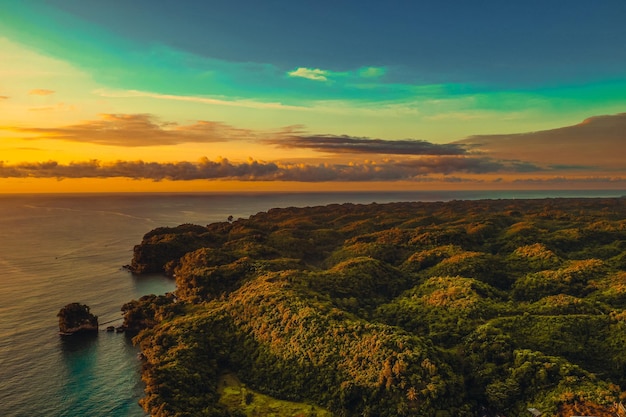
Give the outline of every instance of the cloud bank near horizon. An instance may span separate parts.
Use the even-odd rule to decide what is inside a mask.
[[[55,161],[9,164],[0,161],[0,178],[54,178],[59,179],[92,178],[122,178],[159,181],[222,180],[257,181],[331,182],[402,181],[431,181],[430,176],[437,176],[442,181],[460,181],[459,175],[475,175],[552,173],[556,175],[561,171],[554,167],[546,169],[526,162],[498,160],[483,157],[438,155],[412,159],[373,161],[354,163],[316,164],[271,162],[251,160],[244,162],[233,162],[223,158],[212,161],[205,157],[194,163],[186,161],[166,163],[158,162],[126,161],[105,162],[94,160],[64,164]]]
[[[626,169],[622,154],[626,128],[626,113],[593,117],[573,126],[523,134],[478,136],[447,144],[437,144],[415,139],[389,140],[360,137],[308,134],[302,126],[296,125],[270,131],[263,131],[239,128],[220,122],[198,121],[185,125],[160,121],[150,114],[103,114],[100,119],[57,128],[11,128],[16,131],[33,135],[30,139],[53,139],[125,147],[176,145],[185,143],[240,142],[244,144],[254,143],[282,148],[311,150],[333,156],[325,162],[295,162],[289,159],[264,161],[251,158],[244,162],[234,162],[225,158],[213,160],[203,157],[199,161],[155,162],[136,160],[99,161],[95,159],[68,163],[54,161],[10,163],[0,161],[0,178],[53,178],[60,179],[95,178],[121,178],[157,181],[226,180],[245,181],[330,182],[404,181],[427,182],[466,182],[497,181],[501,177],[510,182],[525,182],[529,184],[564,184],[568,182],[613,183],[626,181]]]

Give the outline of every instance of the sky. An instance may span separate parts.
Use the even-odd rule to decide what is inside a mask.
[[[331,1],[165,0],[0,0],[0,193],[33,192],[250,191],[493,189],[626,189],[626,55],[626,3],[622,0],[504,2],[500,0]]]

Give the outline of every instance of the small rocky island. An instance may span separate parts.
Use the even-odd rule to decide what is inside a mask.
[[[86,305],[78,303],[70,303],[61,309],[57,315],[59,319],[59,329],[61,335],[71,335],[77,333],[83,333],[98,332],[98,317],[94,315],[90,312],[90,307]]]

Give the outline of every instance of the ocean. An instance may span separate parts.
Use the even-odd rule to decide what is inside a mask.
[[[121,305],[147,294],[162,294],[174,289],[174,282],[161,275],[135,276],[122,267],[131,262],[133,246],[140,243],[143,235],[156,227],[191,223],[204,225],[225,220],[230,216],[241,218],[276,207],[313,206],[334,203],[383,203],[401,201],[444,201],[456,199],[570,197],[621,197],[625,191],[598,191],[455,192],[321,193],[159,194],[83,194],[0,195],[0,351],[0,416],[92,416],[145,416],[138,403],[143,393],[137,349],[124,334],[105,332],[103,323],[121,324]],[[70,302],[86,303],[99,318],[101,330],[95,338],[61,337],[58,333],[57,311]]]

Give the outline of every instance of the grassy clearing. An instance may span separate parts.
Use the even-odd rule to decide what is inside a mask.
[[[247,387],[232,373],[228,373],[221,376],[219,382],[219,390],[220,398],[219,403],[224,405],[233,411],[238,411],[249,417],[263,416],[266,417],[332,417],[332,413],[320,407],[310,404],[280,400],[257,392]]]

